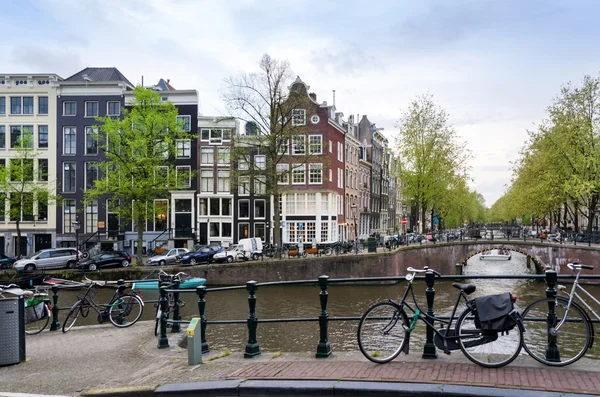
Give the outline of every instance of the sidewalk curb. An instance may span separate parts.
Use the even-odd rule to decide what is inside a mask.
[[[125,397],[129,396],[146,397],[151,397],[155,395],[156,386],[123,386],[125,387],[109,388],[92,388],[84,390],[81,394],[81,396],[96,397],[96,396],[107,397]]]

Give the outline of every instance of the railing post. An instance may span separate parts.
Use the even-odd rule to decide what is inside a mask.
[[[120,287],[124,286],[125,283],[123,279],[119,279],[117,282],[117,289],[116,293],[117,299],[120,299],[122,296],[121,288]],[[122,312],[119,316],[118,320],[117,320],[119,324],[123,324],[125,321]]]
[[[427,312],[426,317],[429,323],[433,325],[434,321],[433,319],[434,313],[433,307],[434,303],[435,292],[434,285],[435,279],[435,275],[432,271],[428,270],[425,275],[425,278],[427,286],[426,292],[427,304]],[[426,331],[426,344],[425,342],[422,358],[427,359],[437,359],[436,347],[433,340],[434,336],[434,332],[433,327],[428,325]]]
[[[548,301],[547,325],[548,329],[548,343],[545,351],[547,361],[560,362],[560,355],[558,347],[556,343],[556,336],[550,333],[550,329],[556,325],[555,300],[556,292],[555,286],[557,282],[557,273],[553,270],[549,270],[545,272],[547,285],[546,294],[547,297],[552,299]]]
[[[247,281],[246,288],[249,293],[248,301],[249,307],[249,315],[247,320],[248,334],[248,341],[246,345],[244,356],[246,358],[252,358],[256,356],[260,355],[260,349],[256,339],[257,322],[256,311],[256,298],[255,294],[257,290],[257,281]]]
[[[173,303],[174,307],[173,318],[174,321],[181,321],[181,317],[180,310],[181,303],[179,299],[180,293],[176,291],[173,295]],[[180,332],[181,326],[179,322],[172,322],[171,333]],[[178,290],[180,286],[181,281],[179,277],[176,277],[173,281],[171,288]]]
[[[58,291],[59,289],[57,285],[53,285],[55,286],[52,286],[53,295],[52,299],[53,299],[52,313],[53,319],[51,324],[50,331],[56,331],[61,329],[61,326],[58,319],[59,312],[58,299]]]
[[[157,347],[160,349],[163,348],[168,348],[169,344],[167,334],[168,303],[168,299],[166,289],[167,284],[160,284],[159,290],[160,292],[160,297],[159,302],[161,311],[160,322],[160,334]]]
[[[321,290],[319,296],[320,297],[321,311],[319,317],[320,339],[317,349],[316,358],[328,358],[331,354],[331,347],[328,341],[328,314],[327,310],[328,292],[327,290],[328,286],[328,276],[324,275],[319,276],[318,282]]]
[[[207,326],[205,315],[205,310],[206,302],[205,298],[207,293],[206,286],[199,286],[195,289],[198,296],[198,306],[201,324],[201,330],[202,334],[201,338],[202,354],[209,353],[209,347],[206,341],[206,324]]]

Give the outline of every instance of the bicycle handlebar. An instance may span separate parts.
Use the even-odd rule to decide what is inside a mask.
[[[586,265],[580,264],[578,262],[574,262],[572,263],[568,263],[567,266],[568,267],[572,270],[576,270],[587,269],[591,270],[595,268],[594,267],[590,265]]]
[[[0,290],[4,289],[15,288],[21,288],[17,285],[15,284],[10,284],[6,285],[0,285]]]
[[[429,271],[430,272],[434,273],[437,277],[441,277],[441,274],[438,272],[434,270],[429,268],[428,266],[424,266],[424,268],[422,269],[416,269],[412,267],[408,267],[407,270],[408,272],[421,273],[425,273]]]

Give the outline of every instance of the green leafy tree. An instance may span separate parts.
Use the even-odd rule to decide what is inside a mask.
[[[182,125],[177,123],[178,110],[171,102],[163,102],[157,92],[139,86],[134,89],[134,97],[129,109],[124,110],[122,119],[109,117],[99,118],[100,128],[97,135],[98,147],[103,151],[105,159],[98,164],[99,170],[103,173],[85,193],[85,202],[110,197],[107,210],[117,214],[121,222],[133,222],[137,233],[137,263],[142,264],[143,235],[147,221],[154,221],[158,211],[165,210],[153,208],[155,199],[168,197],[170,191],[184,188],[185,181],[192,177],[188,174],[177,175],[173,160],[176,155],[176,139],[191,139],[192,136],[184,132]]]
[[[9,220],[15,222],[17,233],[17,239],[15,245],[15,255],[20,255],[21,249],[22,221],[33,222],[43,219],[47,220],[49,206],[55,204],[60,197],[56,194],[56,185],[54,180],[48,181],[48,159],[39,159],[40,152],[36,151],[33,144],[33,132],[25,127],[21,132],[21,137],[17,139],[17,144],[13,146],[14,154],[7,162],[5,166],[0,166],[0,210],[4,215],[5,203],[8,198],[10,208],[8,212]]]

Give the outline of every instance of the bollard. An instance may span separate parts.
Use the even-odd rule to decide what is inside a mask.
[[[192,318],[186,330],[187,340],[188,361],[188,365],[196,365],[202,363],[202,354],[201,341],[202,337],[201,332],[201,327],[198,326],[200,322],[201,322],[199,318]]]
[[[202,336],[201,334],[202,342],[201,340],[202,350],[202,354],[209,353],[209,347],[206,341],[205,335],[206,333],[206,326],[207,324],[205,316],[205,310],[206,302],[205,297],[207,293],[206,286],[199,286],[195,289],[198,296],[198,305],[201,324],[201,328]]]
[[[319,317],[320,339],[317,349],[316,358],[328,358],[331,354],[331,346],[328,340],[328,314],[327,310],[328,292],[327,290],[328,286],[328,276],[324,275],[319,276],[318,282],[321,289],[319,296],[320,297],[321,311]]]
[[[160,284],[160,296],[159,303],[161,311],[160,320],[160,334],[157,347],[160,349],[163,348],[168,348],[169,344],[167,334],[168,305],[168,298],[167,294],[166,289],[167,284]]]
[[[256,306],[256,298],[255,294],[257,289],[257,281],[247,281],[246,288],[249,293],[248,301],[249,307],[249,315],[247,320],[248,334],[248,341],[245,349],[244,358],[252,358],[256,356],[260,355],[260,349],[256,339],[257,319],[255,310]]]
[[[435,275],[432,271],[428,270],[425,275],[425,278],[427,286],[426,292],[427,304],[428,307],[426,317],[428,321],[433,325],[434,324],[433,315],[434,317],[434,312],[433,308],[435,292],[434,285],[435,279]],[[434,336],[434,332],[433,327],[427,325],[426,334],[426,344],[425,342],[422,358],[427,359],[437,359],[436,347],[433,341]]]
[[[546,348],[546,360],[554,362],[560,362],[560,355],[558,347],[556,343],[556,337],[549,332],[550,328],[554,328],[556,324],[555,301],[553,299],[548,301],[548,312],[547,316],[548,334],[548,344]],[[556,294],[555,286],[557,282],[557,273],[553,270],[546,270],[546,280],[547,284],[546,295],[549,298],[555,298]]]
[[[57,285],[53,285],[55,286],[52,286],[53,295],[53,299],[52,314],[53,319],[51,324],[50,331],[56,331],[61,329],[61,326],[58,320],[59,311],[58,300],[58,291],[59,289]]]
[[[173,293],[173,304],[174,308],[173,315],[173,321],[181,321],[180,308],[182,303],[179,298],[180,292],[175,292],[177,293]],[[174,333],[181,331],[181,327],[179,322],[173,322],[171,332]],[[178,290],[181,282],[179,277],[175,277],[173,281],[172,288]]]

